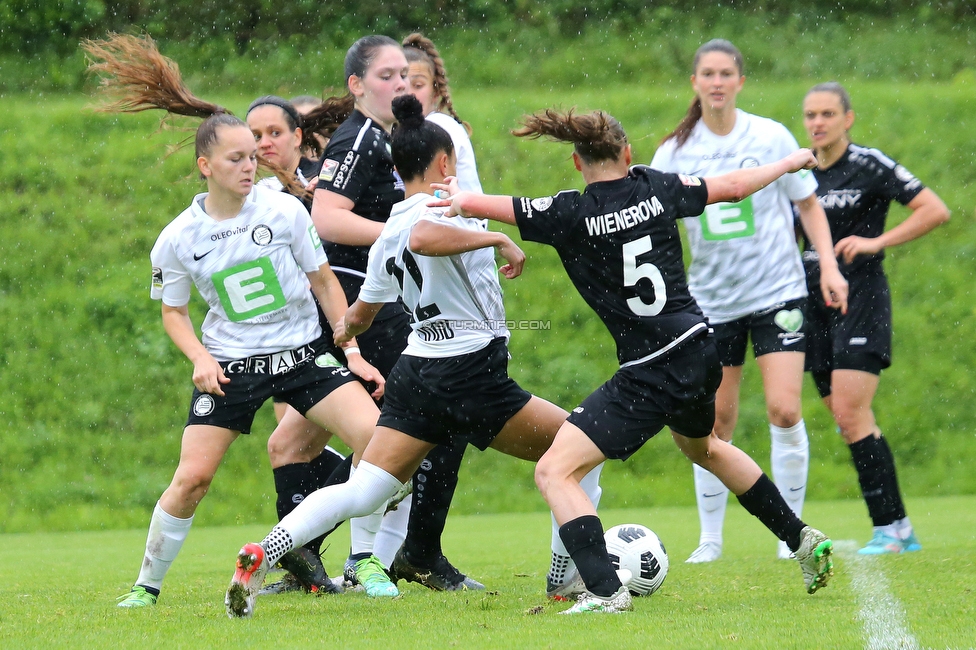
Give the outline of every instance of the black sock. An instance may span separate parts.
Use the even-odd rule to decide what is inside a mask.
[[[352,464],[352,454],[344,458],[327,448],[320,456],[310,462],[312,477],[315,485],[315,489],[343,483],[348,481]],[[317,554],[321,555],[321,547],[326,537],[343,523],[339,522],[336,526],[303,545]]]
[[[773,482],[764,472],[753,486],[743,494],[736,496],[740,503],[747,511],[758,519],[781,540],[786,542],[791,551],[795,552],[800,547],[800,533],[805,525],[792,511]]]
[[[340,454],[327,446],[320,455],[308,463],[311,467],[315,482],[316,488],[324,487],[329,484],[328,481],[333,473],[342,465],[346,459]],[[348,471],[346,475],[348,478]]]
[[[559,528],[559,536],[573,560],[589,592],[602,597],[608,597],[616,593],[622,585],[607,551],[603,528],[599,517],[592,515],[586,515],[567,522]]]
[[[887,443],[883,436],[876,438],[870,435],[865,438],[849,445],[853,462],[856,470],[864,499],[874,526],[886,526],[906,516],[897,481],[893,456]]]
[[[411,508],[403,551],[411,563],[421,566],[430,566],[442,553],[441,538],[458,480],[458,474],[465,449],[464,445],[440,445],[429,452],[413,477],[413,492]]]
[[[316,489],[311,463],[294,463],[272,469],[277,496],[276,508],[279,521],[296,508],[299,503],[309,494]]]

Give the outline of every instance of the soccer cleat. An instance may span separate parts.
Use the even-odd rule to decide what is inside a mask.
[[[795,559],[795,556],[788,546],[785,541],[779,541],[777,547],[777,558],[782,560],[786,560]]]
[[[278,565],[293,575],[304,590],[311,593],[341,593],[341,588],[337,588],[326,573],[320,557],[316,553],[305,547],[299,547],[288,552],[279,560]]]
[[[868,555],[896,554],[906,552],[913,552],[921,550],[921,545],[912,532],[907,539],[902,539],[888,534],[881,528],[876,528],[872,539],[862,548],[857,551],[860,555]]]
[[[413,478],[410,478],[390,499],[387,504],[384,514],[387,514],[392,511],[395,511],[403,500],[413,492]]]
[[[278,595],[288,593],[302,592],[307,593],[306,589],[292,573],[283,572],[283,577],[275,582],[264,585],[258,592],[258,596]]]
[[[158,596],[147,591],[146,588],[140,585],[136,585],[131,588],[131,591],[118,598],[118,607],[127,608],[137,608],[151,606],[156,604]]]
[[[632,573],[628,570],[617,570],[617,574],[622,584],[619,590],[609,597],[601,597],[584,590],[578,597],[577,602],[570,608],[559,613],[564,614],[597,613],[617,613],[632,610],[632,598],[628,586],[632,579]]]
[[[558,584],[552,581],[551,578],[547,577],[547,597],[552,600],[559,601],[571,601],[577,599],[586,589],[585,585],[579,573],[574,567],[571,572],[566,572],[564,581]]]
[[[685,562],[691,564],[712,562],[718,560],[722,554],[722,546],[714,542],[702,542],[688,558]]]
[[[255,543],[248,543],[240,551],[237,558],[235,571],[225,597],[225,604],[228,617],[233,618],[252,617],[257,594],[269,569],[264,548]]]
[[[397,587],[390,579],[378,558],[374,554],[355,563],[355,578],[365,589],[367,596],[374,597],[395,597],[399,595]]]
[[[801,532],[801,542],[799,547],[795,552],[795,556],[800,565],[807,592],[811,594],[826,586],[829,579],[833,574],[833,566],[831,557],[833,549],[833,542],[821,532],[809,526],[805,526]]]
[[[921,551],[922,547],[920,543],[914,533],[915,532],[911,532],[908,537],[902,540],[903,548],[903,552],[912,552]]]
[[[410,582],[415,582],[436,591],[450,591],[485,590],[485,585],[463,574],[452,565],[443,554],[437,557],[431,566],[420,566],[411,562],[401,548],[395,556],[391,568],[391,577],[394,581],[403,580]]]

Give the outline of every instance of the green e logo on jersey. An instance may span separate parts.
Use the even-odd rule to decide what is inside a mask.
[[[308,232],[314,249],[322,248],[322,243],[316,229],[314,225],[309,227]]]
[[[212,281],[229,320],[233,322],[240,322],[250,318],[282,308],[286,305],[286,299],[269,257],[263,257],[256,260],[238,265],[226,270],[213,274]]]
[[[718,241],[751,236],[755,233],[755,226],[752,200],[751,196],[736,203],[725,202],[708,205],[699,219],[702,227],[703,239],[710,241]]]

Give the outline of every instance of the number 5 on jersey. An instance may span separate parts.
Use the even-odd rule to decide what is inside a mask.
[[[637,258],[641,255],[651,251],[653,247],[650,236],[646,236],[622,245],[623,262],[623,274],[624,286],[635,287],[640,279],[646,279],[651,282],[654,292],[654,302],[650,304],[644,302],[639,295],[627,299],[627,306],[638,316],[656,316],[662,311],[667,301],[667,293],[664,279],[658,267],[650,263],[638,263]]]

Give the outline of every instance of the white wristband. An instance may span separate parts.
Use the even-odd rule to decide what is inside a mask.
[[[347,356],[354,353],[361,355],[360,348],[355,346],[350,346],[352,347],[343,348],[343,353]]]

